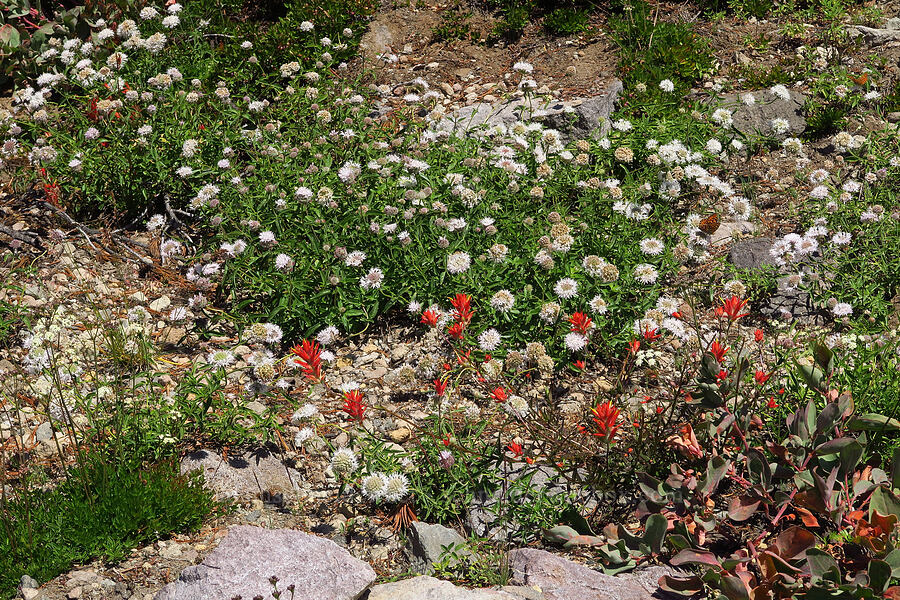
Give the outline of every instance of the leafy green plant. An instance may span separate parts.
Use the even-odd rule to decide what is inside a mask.
[[[555,9],[548,13],[544,19],[544,26],[547,31],[556,35],[571,35],[582,32],[588,29],[589,25],[589,15],[586,9],[574,7],[561,7]]]
[[[621,12],[612,16],[609,22],[615,40],[620,50],[620,70],[627,85],[641,83],[650,86],[666,78],[685,87],[693,84],[709,71],[714,63],[709,43],[694,31],[689,23],[668,21],[654,16],[654,9],[648,4],[639,0],[625,4]]]
[[[460,4],[456,4],[441,14],[441,22],[431,29],[432,41],[437,42],[445,42],[470,39],[473,35],[469,21],[471,17],[472,13],[461,8]]]
[[[472,587],[503,586],[508,584],[511,576],[504,549],[484,538],[470,537],[464,542],[443,548],[440,558],[437,562],[433,563],[434,576]]]
[[[203,489],[201,477],[181,475],[177,462],[166,462],[146,468],[135,469],[123,464],[113,464],[95,453],[81,457],[78,466],[69,468],[65,480],[53,489],[26,488],[11,496],[4,490],[0,510],[0,597],[14,598],[21,575],[28,575],[42,582],[70,569],[73,564],[99,559],[114,561],[120,560],[135,547],[179,533],[196,530],[208,516],[218,509],[209,492]]]

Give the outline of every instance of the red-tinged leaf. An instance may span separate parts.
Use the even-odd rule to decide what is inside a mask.
[[[900,586],[891,586],[884,592],[883,596],[884,600],[900,600]]]
[[[663,575],[658,581],[658,585],[661,590],[668,593],[689,597],[699,593],[703,591],[704,587],[702,580],[698,577],[694,576],[686,578],[678,578],[667,575]]]
[[[785,560],[790,560],[798,557],[804,553],[808,549],[815,546],[816,540],[815,536],[809,531],[798,526],[793,526],[778,535],[774,541],[773,545],[776,550],[779,557]]]
[[[761,501],[752,498],[748,496],[733,497],[729,504],[728,513],[729,518],[734,521],[741,522],[745,521],[751,517],[756,511],[761,503]]]
[[[687,549],[684,549],[671,559],[670,563],[674,566],[679,566],[687,564],[697,564],[711,566],[720,566],[719,561],[713,553],[707,551]]]
[[[795,506],[794,508],[795,512],[799,515],[804,526],[814,528],[819,527],[819,523],[815,516],[813,515],[811,511],[801,507]]]

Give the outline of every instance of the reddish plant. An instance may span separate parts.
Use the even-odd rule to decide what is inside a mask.
[[[591,409],[595,431],[591,432],[592,435],[605,438],[611,443],[618,429],[616,422],[620,414],[620,410],[610,401],[606,402]]]
[[[317,382],[322,379],[321,370],[321,349],[318,343],[308,340],[303,340],[301,344],[297,344],[292,347],[292,353],[297,356],[294,362],[300,366],[306,378]]]
[[[458,293],[453,297],[451,299],[451,303],[455,310],[454,319],[464,327],[471,321],[474,311],[471,307],[471,297],[465,294]]]
[[[583,313],[579,312],[576,312],[568,319],[572,326],[571,330],[586,336],[589,332],[592,326],[592,319]]]
[[[354,420],[361,423],[363,420],[365,412],[367,407],[363,401],[363,393],[358,390],[352,390],[344,393],[344,402],[343,411]]]
[[[717,316],[727,316],[731,321],[735,321],[741,318],[749,315],[749,313],[742,313],[740,312],[746,305],[748,301],[740,299],[738,296],[732,296],[726,300],[724,300],[722,305],[715,310]]]
[[[720,363],[723,362],[725,356],[729,349],[727,346],[721,345],[716,339],[711,345],[709,349],[710,354]]]
[[[425,310],[422,314],[420,322],[427,325],[431,327],[436,327],[438,324],[438,315],[434,311],[430,310]]]

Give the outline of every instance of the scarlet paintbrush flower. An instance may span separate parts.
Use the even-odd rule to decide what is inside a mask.
[[[764,332],[760,329],[756,329],[754,332],[754,338],[756,342],[762,342],[764,338]]]
[[[454,319],[459,323],[465,325],[470,321],[475,311],[471,307],[471,298],[465,294],[458,293],[451,299],[451,303],[455,310]]]
[[[645,340],[650,341],[656,340],[660,337],[659,330],[656,328],[652,329],[648,328],[643,331],[643,336]]]
[[[638,351],[641,345],[639,340],[635,339],[628,343],[630,352],[636,354]]]
[[[735,321],[741,318],[749,315],[749,313],[743,313],[739,312],[746,306],[748,300],[742,300],[737,296],[732,296],[726,300],[724,300],[722,305],[716,309],[716,316],[727,316],[731,321]]]
[[[754,378],[757,384],[762,385],[766,383],[769,379],[771,375],[764,372],[760,370],[757,370],[754,375]]]
[[[443,397],[446,392],[448,385],[449,381],[442,381],[438,379],[434,379],[435,393],[437,397]]]
[[[592,326],[592,319],[583,313],[579,312],[575,312],[569,319],[569,321],[572,325],[571,331],[587,336]]]
[[[307,379],[314,381],[319,381],[322,379],[321,372],[321,349],[318,343],[308,340],[303,340],[301,344],[296,344],[292,349],[292,353],[297,356],[295,363],[299,365]]]
[[[451,325],[448,329],[448,334],[455,339],[460,340],[463,338],[464,332],[464,324],[458,322]]]
[[[720,344],[717,339],[710,345],[709,351],[716,360],[720,363],[723,361],[726,354],[729,348]]]
[[[774,397],[774,396],[768,400],[767,405],[768,408],[773,409],[778,407],[778,405]]]
[[[573,362],[573,366],[577,369],[580,370],[584,370],[585,368],[585,362],[582,360],[577,360]]]
[[[593,435],[599,437],[603,437],[611,442],[618,429],[616,422],[620,413],[619,409],[615,407],[611,401],[610,400],[591,409],[593,415],[592,419],[596,430]]]
[[[430,310],[425,310],[422,314],[420,322],[427,325],[431,327],[436,327],[438,323],[438,315],[434,311]]]
[[[508,398],[506,391],[502,387],[498,387],[493,390],[491,394],[494,399],[499,403],[504,401]]]
[[[358,390],[352,390],[344,393],[344,402],[343,411],[349,415],[352,419],[362,423],[366,408],[366,406],[363,402],[363,393]]]
[[[507,447],[513,454],[517,458],[522,456],[523,450],[521,444],[516,442],[512,442]]]

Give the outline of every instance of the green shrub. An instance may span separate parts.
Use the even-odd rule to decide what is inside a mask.
[[[565,7],[554,9],[545,17],[544,24],[545,29],[549,32],[556,35],[571,35],[582,32],[588,29],[589,25],[589,13],[584,9]]]
[[[0,505],[0,597],[12,599],[22,574],[44,582],[70,569],[73,564],[99,559],[114,561],[122,559],[135,547],[164,538],[173,533],[197,530],[216,507],[209,492],[203,489],[199,475],[181,476],[177,463],[169,462],[138,470],[107,462],[98,455],[91,455],[69,470],[66,479],[53,490],[28,488],[13,497],[4,496]]]
[[[620,49],[620,70],[626,85],[643,83],[654,89],[654,83],[667,79],[673,81],[677,87],[688,87],[708,73],[713,65],[713,57],[709,43],[695,32],[689,23],[667,21],[654,14],[653,8],[645,2],[639,0],[625,5],[621,13],[614,15],[609,22],[615,40]]]

